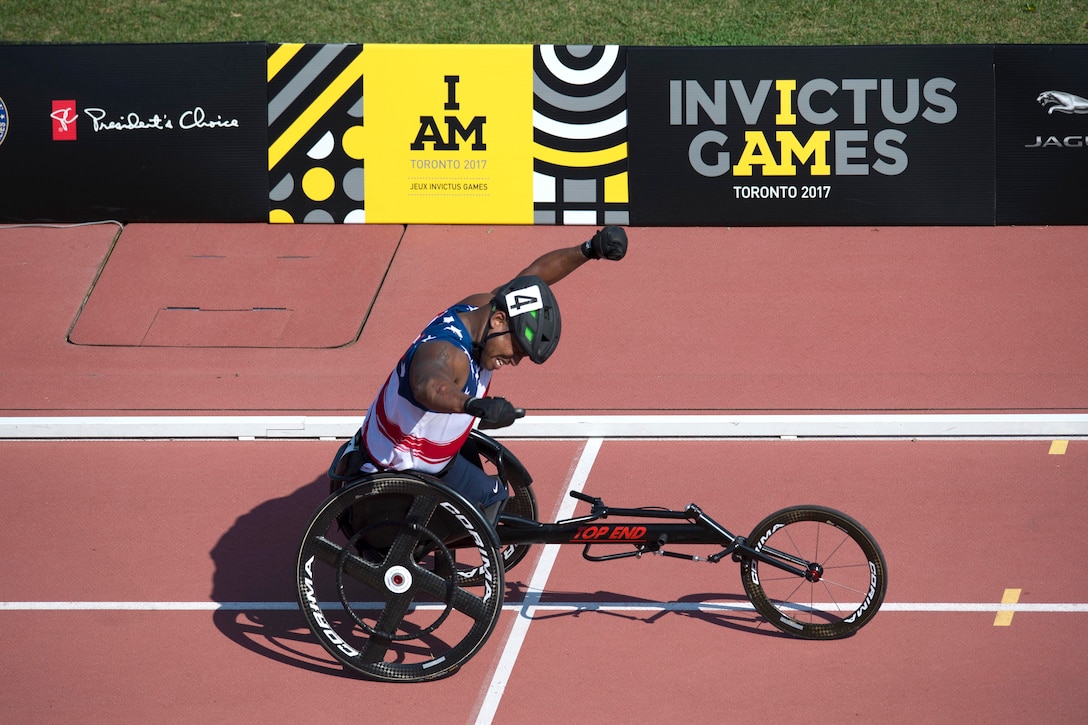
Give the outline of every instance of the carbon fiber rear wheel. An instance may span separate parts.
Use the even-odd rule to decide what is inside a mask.
[[[439,482],[414,475],[376,474],[344,487],[328,498],[311,518],[301,542],[297,562],[297,587],[301,610],[311,630],[327,652],[347,668],[368,679],[395,682],[420,682],[449,676],[477,652],[491,634],[502,610],[504,578],[496,535],[477,507]],[[456,574],[455,559],[478,569],[483,589],[466,590]],[[343,527],[343,520],[350,519],[351,527]]]

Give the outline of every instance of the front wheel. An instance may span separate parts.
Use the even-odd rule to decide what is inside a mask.
[[[832,509],[816,506],[795,506],[773,513],[755,527],[747,542],[749,546],[794,570],[790,571],[752,558],[742,558],[741,571],[744,588],[755,609],[773,626],[794,636],[810,639],[836,639],[852,635],[874,616],[884,599],[887,583],[886,563],[880,548],[867,530],[851,517]]]

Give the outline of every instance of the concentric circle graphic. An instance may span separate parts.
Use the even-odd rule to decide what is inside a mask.
[[[629,224],[627,170],[626,52],[618,46],[564,46],[542,45],[534,48],[534,221],[538,224]]]

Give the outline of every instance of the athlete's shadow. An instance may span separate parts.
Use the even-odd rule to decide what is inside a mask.
[[[329,493],[329,479],[323,474],[288,496],[266,501],[238,518],[233,525],[220,539],[210,553],[215,565],[211,598],[220,605],[213,616],[214,624],[227,638],[252,651],[280,662],[316,672],[349,677],[343,667],[326,654],[314,638],[298,609],[293,575],[298,544],[307,520]]]
[[[786,634],[771,626],[758,613],[754,612],[746,596],[735,594],[708,593],[687,595],[672,602],[664,603],[612,592],[566,592],[544,591],[532,616],[535,621],[564,617],[579,617],[589,614],[609,616],[650,625],[667,616],[683,616],[713,625],[757,635],[788,638]],[[525,591],[519,583],[507,585],[507,605],[523,603]]]

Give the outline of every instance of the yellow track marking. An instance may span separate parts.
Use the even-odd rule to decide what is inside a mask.
[[[1049,450],[1049,455],[1063,455],[1066,453],[1068,445],[1068,440],[1053,440]]]
[[[1010,626],[1011,624],[1014,612],[1013,610],[999,610],[996,615],[993,626]],[[1006,588],[1000,604],[1014,604],[1018,603],[1022,590],[1018,588]]]

